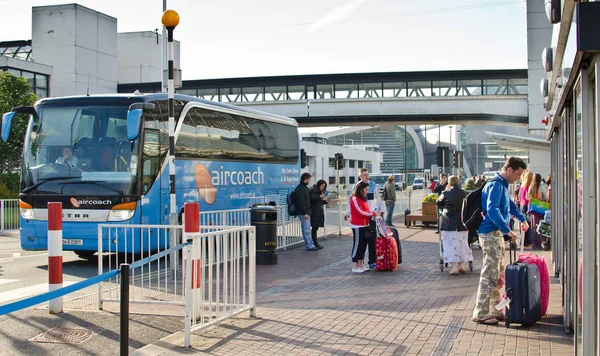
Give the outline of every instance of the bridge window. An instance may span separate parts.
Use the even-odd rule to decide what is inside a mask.
[[[317,85],[317,98],[320,99],[328,99],[335,98],[334,89],[334,85],[332,84],[328,84],[326,85]]]
[[[306,99],[305,92],[305,87],[303,86],[288,86],[287,93],[287,100],[304,100]]]
[[[432,85],[431,81],[421,81],[417,82],[408,82],[408,96],[411,97],[427,97],[432,96],[432,89],[431,91],[432,86],[430,85]]]
[[[197,93],[196,89],[180,89],[175,91],[180,94],[193,96],[197,96]]]
[[[349,84],[336,84],[335,87],[335,97],[340,99],[349,98],[358,98],[358,84],[355,84],[351,83]]]
[[[221,101],[224,102],[237,102],[241,101],[241,88],[225,88],[220,90],[221,96]]]
[[[358,87],[359,93],[358,91],[358,96],[361,98],[378,98],[383,96],[383,92],[382,83],[361,83]]]
[[[484,91],[483,95],[503,95],[507,94],[507,87],[508,79],[488,79],[483,81],[483,91]]]
[[[197,96],[200,98],[213,101],[220,101],[219,94],[219,89],[198,89],[197,92]]]
[[[455,96],[457,92],[456,87],[457,86],[456,81],[433,81],[432,84],[433,89],[432,90],[432,96]]]
[[[398,82],[394,83],[383,83],[383,93],[384,97],[406,97],[407,95],[407,83],[405,82]]]
[[[286,96],[287,88],[286,86],[271,86],[269,87],[265,87],[265,101],[275,101],[286,100]]]
[[[242,88],[242,101],[245,102],[253,102],[262,101],[264,100],[263,91],[263,87],[250,87],[248,88]]]
[[[524,78],[522,79],[509,79],[508,84],[508,93],[512,95],[526,95],[528,92],[528,80]]]
[[[482,93],[481,89],[482,85],[482,80],[459,80],[457,84],[458,88],[458,92],[457,95],[466,96],[472,96],[481,95]]]

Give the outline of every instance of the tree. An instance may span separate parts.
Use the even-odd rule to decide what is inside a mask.
[[[7,72],[0,71],[0,114],[6,113],[19,106],[32,106],[36,99],[36,95],[31,92],[31,86],[27,80],[21,77],[17,77]],[[25,133],[28,121],[24,114],[19,114],[14,117],[8,142],[0,141],[0,174],[13,173],[19,169]]]

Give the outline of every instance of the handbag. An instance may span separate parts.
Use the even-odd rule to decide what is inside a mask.
[[[544,216],[546,212],[550,208],[550,204],[548,202],[544,202],[539,199],[535,198],[534,198],[530,200],[527,213],[530,214],[540,217],[544,217]]]
[[[394,235],[393,234],[390,229],[386,226],[385,225],[382,218],[378,216],[375,219],[376,224],[376,228],[378,236],[387,237],[391,237]]]

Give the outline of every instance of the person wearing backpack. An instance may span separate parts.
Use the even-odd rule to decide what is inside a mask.
[[[481,208],[483,219],[478,229],[479,241],[483,254],[483,258],[476,303],[473,313],[473,322],[489,325],[495,325],[505,318],[502,314],[496,311],[495,306],[500,300],[499,285],[501,270],[504,263],[503,259],[505,246],[503,235],[508,235],[514,243],[517,236],[509,227],[509,221],[511,214],[523,223],[524,228],[528,227],[525,216],[518,208],[510,198],[507,186],[519,179],[527,167],[526,163],[518,157],[509,157],[505,163],[501,171],[494,176],[491,180],[484,184],[481,194]]]
[[[462,224],[461,217],[461,211],[466,192],[460,186],[460,179],[456,176],[450,176],[449,181],[448,189],[439,196],[436,202],[438,206],[442,208],[441,223],[440,227],[444,254],[444,262],[452,267],[449,273],[451,275],[465,274],[464,262],[473,261],[473,255],[468,243],[468,232],[466,227]]]
[[[308,185],[312,176],[310,173],[305,172],[301,176],[300,182],[295,190],[294,202],[296,213],[301,223],[302,234],[305,244],[306,251],[317,251],[319,250],[313,242],[311,231],[311,220],[310,222],[311,210],[310,195]]]

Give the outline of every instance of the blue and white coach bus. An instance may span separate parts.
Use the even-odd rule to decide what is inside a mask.
[[[130,95],[112,95],[84,96],[41,99],[32,107],[19,107],[2,117],[2,138],[7,141],[13,119],[20,113],[29,114],[29,122],[24,141],[20,181],[21,245],[24,250],[47,250],[47,202],[61,202],[63,207],[63,249],[75,251],[81,257],[89,257],[98,250],[97,225],[110,223],[129,224],[169,224],[170,208],[170,180],[168,166],[168,103],[166,94]],[[281,204],[290,190],[294,189],[300,175],[298,125],[293,119],[176,94],[174,103],[176,186],[177,212],[181,212],[184,202],[199,202],[201,211],[247,208],[258,202]],[[128,251],[140,252],[157,246],[129,246]]]

